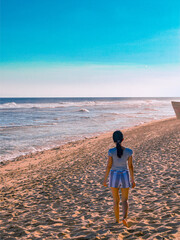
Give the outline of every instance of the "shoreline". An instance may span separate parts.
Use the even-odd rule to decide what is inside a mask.
[[[2,150],[0,156],[0,163],[9,160],[12,161],[19,157],[53,148],[64,144],[69,141],[74,141],[106,132],[110,131],[119,126],[126,128],[133,126],[142,124],[146,122],[150,122],[154,119],[163,119],[173,117],[175,116],[171,103],[172,98],[160,98],[156,97],[148,98],[126,98],[128,97],[110,98],[106,97],[96,101],[93,97],[91,102],[88,98],[69,100],[59,100],[52,98],[49,100],[38,99],[34,100],[32,98],[9,101],[2,100],[5,108],[4,109],[2,104],[1,113],[5,116],[0,123],[1,127],[0,127],[2,146]],[[21,122],[18,116],[21,115]]]
[[[112,140],[112,132],[102,134],[95,137],[68,143],[60,147],[27,156],[15,161],[0,167],[1,174],[0,195],[0,238],[5,239],[67,239],[132,239],[178,239],[180,236],[180,228],[178,207],[179,199],[179,187],[178,182],[180,162],[179,161],[180,151],[179,147],[180,143],[180,121],[175,118],[165,119],[155,121],[123,130],[124,138],[123,146],[133,149],[133,153],[134,172],[136,184],[136,189],[130,189],[128,222],[130,227],[126,228],[121,224],[114,224],[113,202],[110,189],[106,188],[102,185],[104,175],[108,157],[108,149],[115,146]],[[121,204],[120,206],[120,220],[122,216]]]
[[[33,152],[25,153],[11,159],[5,160],[0,161],[0,167],[9,164],[11,162],[15,162],[23,159],[23,158],[25,159],[29,157],[31,157],[35,155],[43,152],[50,151],[54,149],[61,148],[59,147],[65,146],[69,144],[74,143],[81,141],[83,141],[87,139],[91,139],[96,138],[101,135],[104,134],[109,134],[113,132],[115,130],[109,131],[109,130],[102,133],[103,132],[97,132],[93,134],[89,134],[92,136],[88,136],[82,137],[80,139],[63,142],[62,144],[57,144],[57,146],[48,148],[48,149],[37,150]],[[169,118],[154,120],[149,121],[149,122],[137,124],[133,126],[126,128],[122,128],[122,131],[127,131],[137,127],[145,126],[151,124],[158,122],[165,121],[173,119],[176,119],[176,117],[169,117]]]

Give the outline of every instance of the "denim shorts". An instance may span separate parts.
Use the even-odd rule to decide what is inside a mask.
[[[121,170],[110,170],[109,181],[109,187],[120,188],[127,188],[131,187],[129,175],[129,171],[127,170],[119,171]]]

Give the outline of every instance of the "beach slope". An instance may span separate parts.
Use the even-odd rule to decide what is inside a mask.
[[[0,175],[1,179],[0,188],[0,239],[154,239],[180,239],[179,218],[179,197],[178,193],[179,187],[180,151],[180,121],[174,118],[158,121],[156,121],[124,130],[124,145],[133,149],[134,153],[133,158],[136,184],[136,188],[130,190],[129,203],[129,228],[125,228],[122,224],[114,224],[113,204],[110,189],[103,186],[102,184],[106,166],[108,149],[114,146],[112,139],[112,132],[74,142],[67,143],[61,147],[21,157],[12,162],[8,161],[0,165]]]

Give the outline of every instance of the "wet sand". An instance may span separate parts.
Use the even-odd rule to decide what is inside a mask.
[[[1,180],[0,187],[0,239],[111,239],[180,239],[180,220],[179,208],[180,204],[179,191],[180,182],[179,178],[180,160],[180,121],[174,118],[158,121],[127,129],[123,131],[125,137],[124,146],[132,148],[134,152],[133,158],[136,184],[136,188],[130,190],[129,201],[129,229],[120,224],[115,224],[112,198],[110,190],[102,185],[107,159],[107,153],[109,148],[114,147],[112,140],[112,132],[74,142],[69,143],[57,148],[21,157],[12,162],[8,161],[0,165],[0,176]]]

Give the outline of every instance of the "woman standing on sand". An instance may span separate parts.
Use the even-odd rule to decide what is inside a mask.
[[[116,223],[119,223],[119,204],[120,200],[119,193],[119,188],[121,188],[122,199],[123,221],[122,219],[123,223],[127,228],[128,226],[127,222],[128,206],[128,199],[129,187],[135,188],[134,175],[132,157],[133,152],[131,149],[123,147],[121,144],[123,140],[123,136],[122,132],[116,130],[113,134],[113,139],[116,144],[116,147],[114,148],[109,149],[108,154],[108,161],[103,185],[106,186],[108,185],[106,184],[109,173],[110,171],[109,185],[111,188],[113,198],[114,206],[114,210],[116,221]],[[130,172],[131,182],[130,184],[129,172]]]

